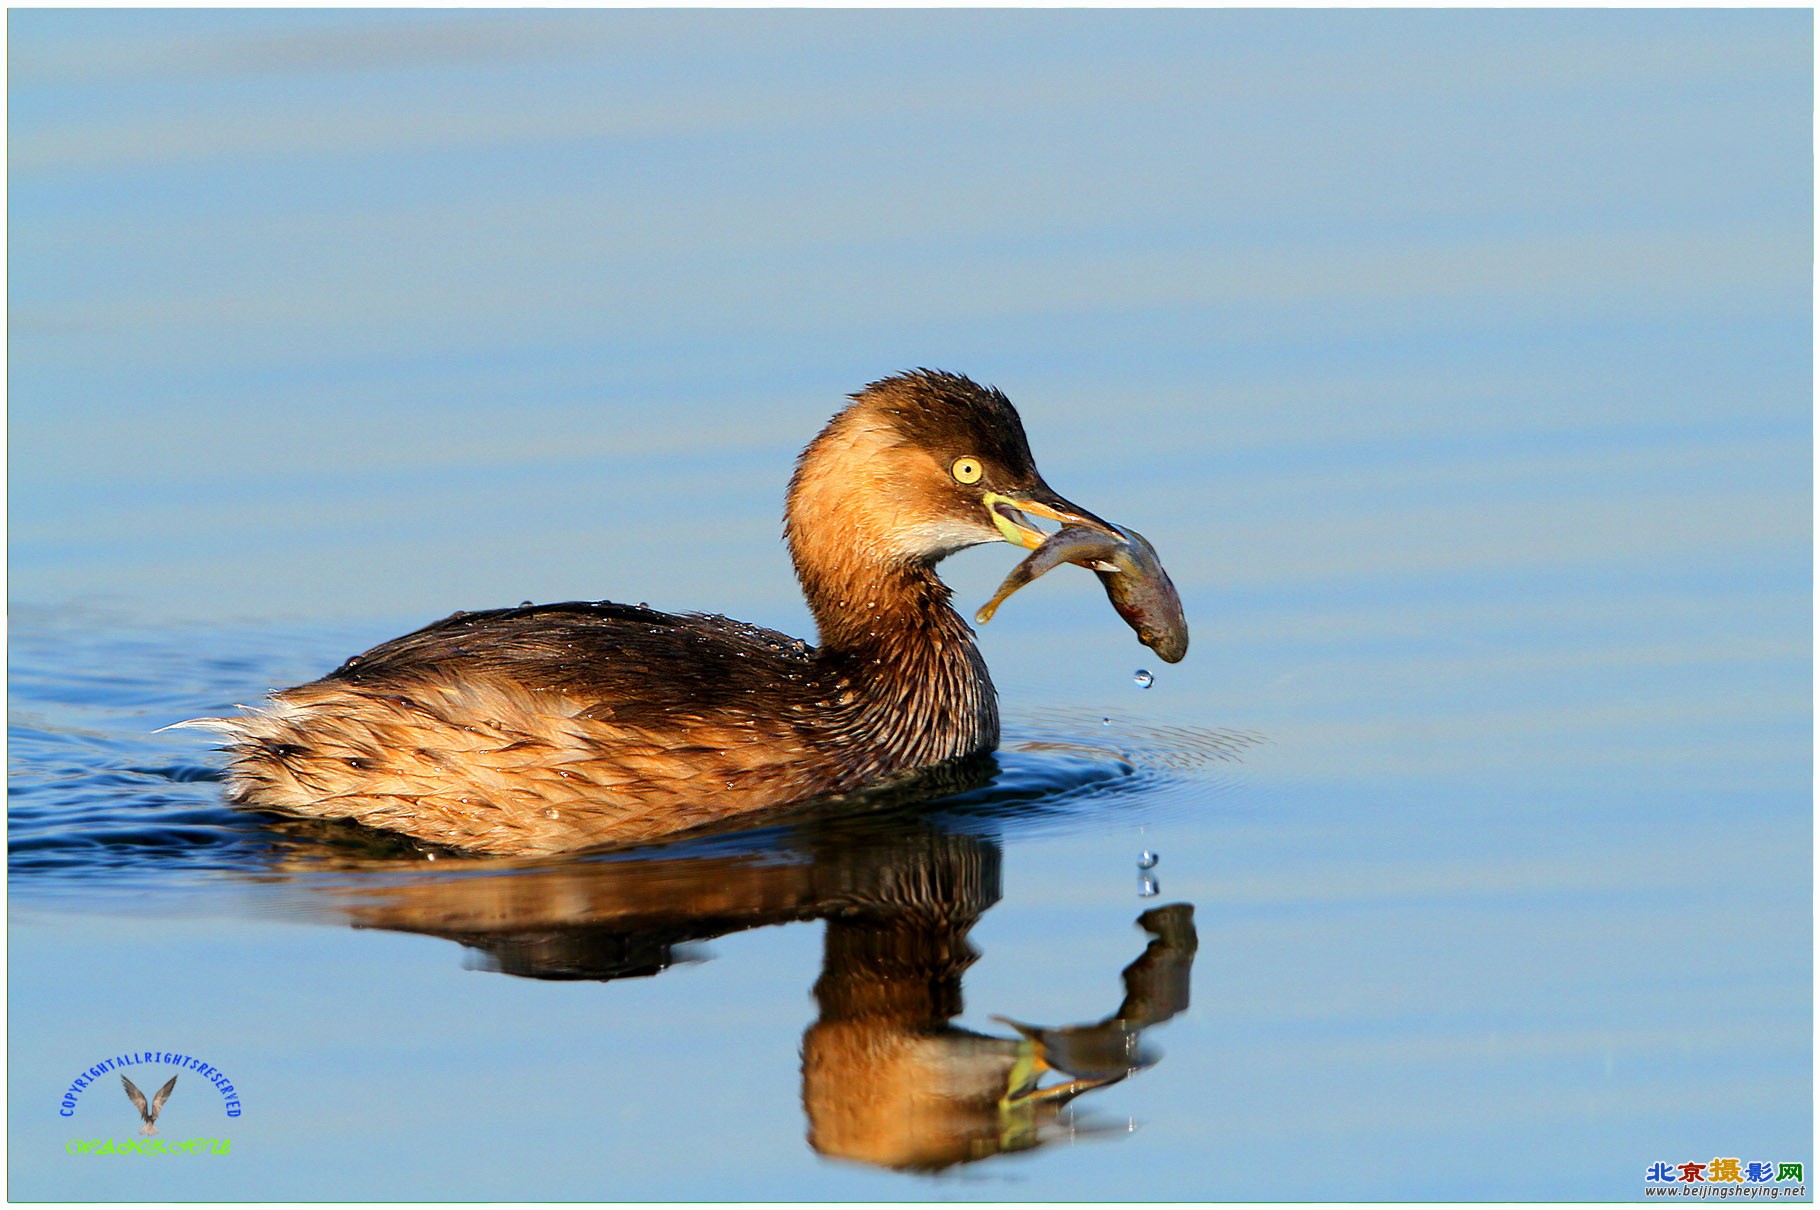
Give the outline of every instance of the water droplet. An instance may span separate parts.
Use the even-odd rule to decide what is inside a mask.
[[[1102,717],[1102,726],[1110,726],[1111,721],[1109,717]]]
[[[1135,684],[1142,689],[1149,689],[1154,683],[1155,677],[1148,670],[1140,669],[1134,673],[1133,679]]]
[[[555,808],[545,809],[544,816],[552,821],[559,819],[559,813]]]
[[[534,603],[532,600],[526,599],[526,600],[521,601],[519,608],[527,608],[532,607]]]
[[[1155,897],[1159,894],[1160,888],[1157,880],[1148,875],[1140,877],[1139,896],[1145,898]]]
[[[1143,870],[1148,870],[1153,868],[1157,865],[1159,858],[1158,854],[1149,850],[1143,850],[1138,859],[1138,867]]]
[[[437,853],[430,851],[424,854],[425,860],[429,861],[433,861],[437,859]]]

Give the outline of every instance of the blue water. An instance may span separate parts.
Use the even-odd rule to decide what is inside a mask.
[[[9,1196],[21,1199],[1297,1200],[1642,1198],[1655,1162],[1812,1162],[1812,15],[1798,12],[16,12],[9,15]],[[978,786],[627,853],[485,862],[228,807],[208,736],[159,727],[233,709],[452,609],[599,597],[718,612],[811,636],[777,531],[791,460],[851,389],[924,363],[995,381],[1020,405],[1038,463],[1057,490],[1151,538],[1185,599],[1194,643],[1182,665],[1157,665],[1086,577],[1063,568],[1015,596],[980,634],[1006,717],[1006,745]],[[225,1156],[71,1155],[72,1140],[139,1137],[113,1070],[58,1108],[80,1072],[137,1053],[189,1055],[230,1077],[244,1114],[188,1066],[159,1121],[162,1139],[232,1138]],[[966,1077],[1011,1081],[1019,1034],[998,1017],[1050,1028],[1051,1052],[1088,1071],[1094,1046],[1130,1043],[1133,1072],[1061,1105],[961,1098]],[[1017,556],[997,546],[943,564],[960,606],[982,604]],[[161,1059],[123,1069],[148,1090],[176,1068]],[[855,1019],[842,1006],[867,995],[896,1009]]]

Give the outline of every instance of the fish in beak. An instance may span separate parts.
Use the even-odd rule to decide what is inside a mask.
[[[985,492],[984,502],[991,520],[1006,542],[1032,550],[1042,546],[1053,534],[1028,523],[1028,515],[1058,522],[1063,527],[1075,527],[1093,531],[1113,539],[1123,538],[1119,528],[1059,496],[1045,485],[1040,484],[1033,490],[1012,494]]]
[[[1179,596],[1150,543],[1137,532],[1114,525],[1082,509],[1042,486],[1032,492],[1009,495],[988,492],[984,500],[993,522],[1006,541],[1034,552],[1008,574],[991,600],[976,613],[975,622],[986,625],[1003,601],[1027,584],[1065,562],[1090,568],[1099,576],[1113,606],[1146,646],[1167,662],[1178,662],[1187,654],[1188,632]],[[1027,515],[1058,521],[1062,528],[1051,535],[1030,524]]]

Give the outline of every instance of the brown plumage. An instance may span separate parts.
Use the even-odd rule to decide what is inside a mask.
[[[505,854],[545,853],[646,840],[759,809],[858,791],[991,750],[1000,735],[994,690],[968,625],[954,612],[933,565],[960,548],[1001,539],[1034,548],[1045,538],[1022,514],[1112,529],[1050,491],[1036,470],[1016,411],[1003,395],[957,375],[920,370],[882,380],[856,395],[801,455],[790,485],[784,535],[821,639],[819,647],[731,619],[605,603],[572,603],[459,613],[355,657],[317,681],[273,694],[268,705],[241,718],[194,720],[230,736],[228,782],[238,802],[308,815],[348,819],[462,849]]]

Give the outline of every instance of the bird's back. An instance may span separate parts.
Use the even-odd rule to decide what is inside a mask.
[[[275,694],[266,711],[222,724],[233,738],[229,781],[242,800],[313,814],[350,818],[444,844],[499,853],[536,853],[639,840],[710,822],[733,811],[806,798],[838,788],[814,728],[820,687],[813,650],[777,632],[712,615],[672,615],[643,607],[603,603],[567,603],[456,614],[354,657],[324,678]]]

